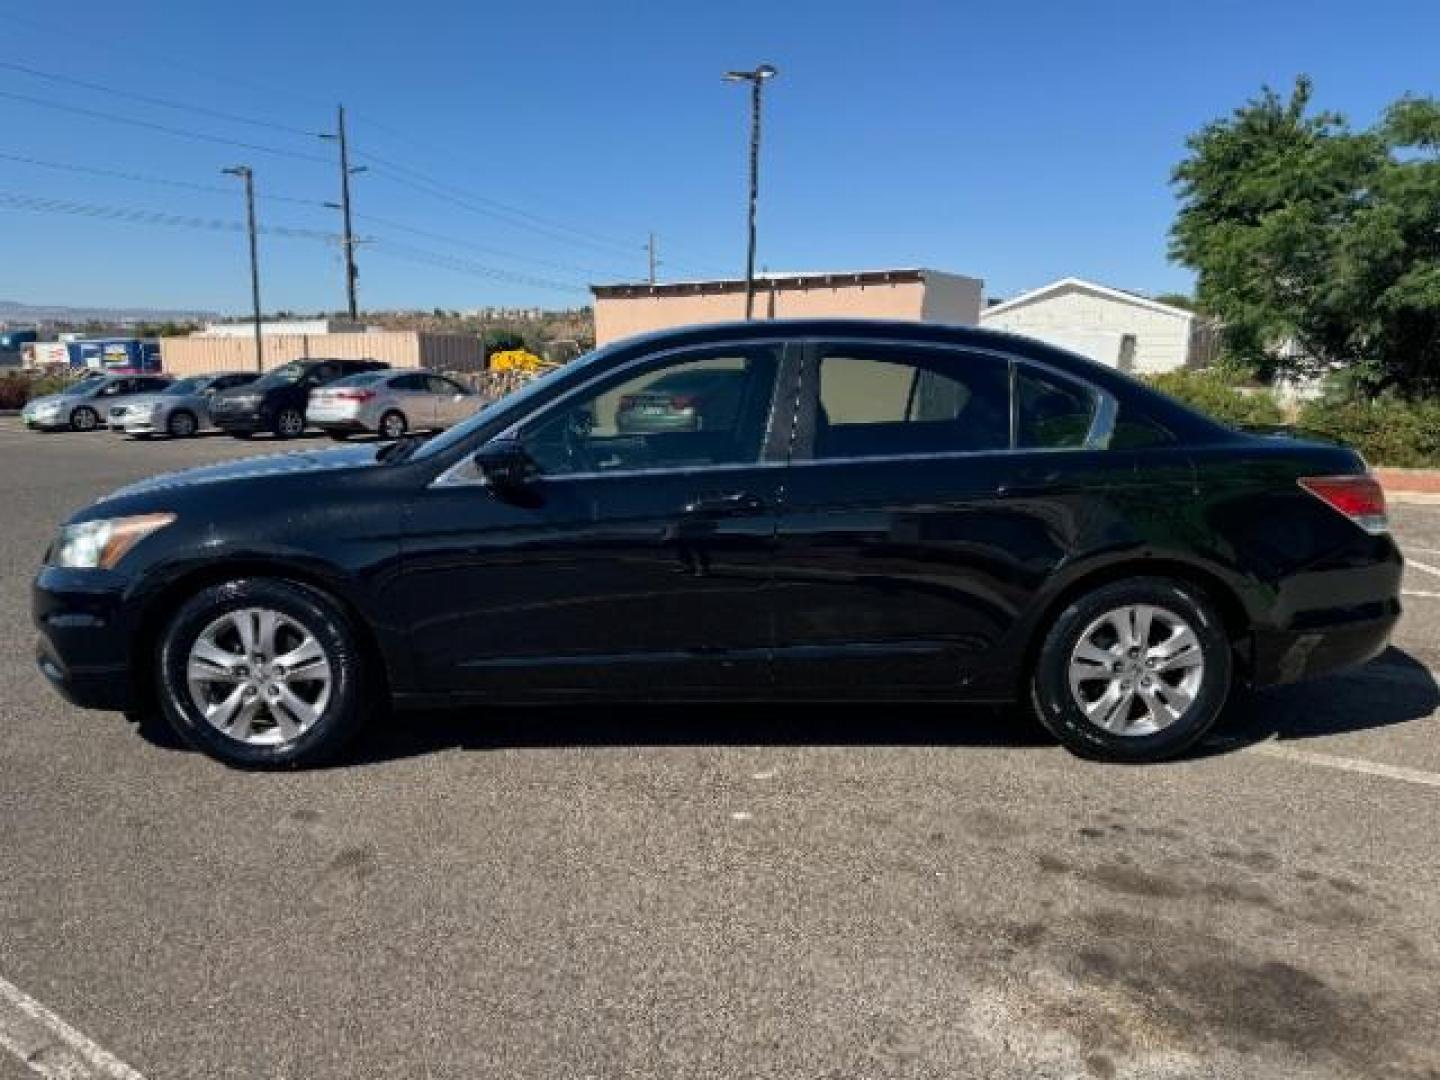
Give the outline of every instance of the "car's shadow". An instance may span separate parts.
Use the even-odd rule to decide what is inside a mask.
[[[661,746],[910,746],[1045,748],[1053,741],[1022,707],[879,703],[729,704],[667,704],[601,702],[560,706],[504,707],[396,712],[387,722],[373,724],[338,764],[378,763],[457,749],[482,750],[570,747]],[[1355,671],[1310,682],[1256,692],[1237,692],[1215,730],[1190,757],[1222,754],[1271,738],[1296,740],[1392,726],[1427,717],[1440,707],[1440,687],[1423,663],[1393,647],[1375,661]],[[147,718],[140,725],[141,734],[156,745],[177,749],[180,744],[163,720]]]

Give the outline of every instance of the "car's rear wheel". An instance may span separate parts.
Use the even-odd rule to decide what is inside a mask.
[[[1166,578],[1143,577],[1109,583],[1077,598],[1060,613],[1046,634],[1032,675],[1031,698],[1040,721],[1068,748],[1081,756],[1114,761],[1141,762],[1174,757],[1195,743],[1213,726],[1230,690],[1233,663],[1230,643],[1214,604],[1193,586]]]
[[[170,415],[167,422],[167,431],[172,437],[187,438],[195,435],[198,427],[196,417],[191,413],[185,410],[178,410]]]
[[[287,408],[281,410],[276,416],[273,426],[273,434],[279,438],[291,438],[299,436],[303,431],[305,423],[303,413],[299,410],[292,408]]]
[[[401,438],[408,429],[408,422],[405,416],[399,411],[392,410],[387,412],[381,417],[379,425],[379,432],[382,438],[392,440]]]
[[[77,431],[94,431],[98,425],[98,415],[94,409],[86,406],[82,406],[72,411],[70,419],[70,426]]]
[[[342,609],[326,595],[295,583],[253,577],[207,587],[181,605],[162,635],[158,664],[158,693],[167,719],[183,739],[211,757],[236,767],[269,768],[311,765],[335,756],[359,729],[365,716],[357,635]]]

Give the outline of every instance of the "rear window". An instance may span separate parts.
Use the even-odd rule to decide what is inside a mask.
[[[1016,447],[1024,449],[1080,448],[1084,446],[1093,422],[1098,404],[1094,393],[1078,384],[1022,366],[1016,373]]]
[[[328,384],[329,387],[334,388],[369,385],[380,381],[384,376],[378,373],[364,373],[345,377]]]

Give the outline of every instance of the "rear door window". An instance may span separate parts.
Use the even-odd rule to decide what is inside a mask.
[[[895,347],[835,347],[826,348],[820,356],[813,456],[817,459],[861,458],[1006,450],[1010,445],[1009,364],[1002,358],[956,350]]]
[[[405,392],[423,392],[428,390],[426,376],[418,374],[408,374],[393,378],[389,382],[389,386],[395,390]]]

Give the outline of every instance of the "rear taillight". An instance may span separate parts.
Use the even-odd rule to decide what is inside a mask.
[[[1370,534],[1380,534],[1388,531],[1388,520],[1383,487],[1369,474],[1349,475],[1299,478],[1298,482],[1301,487],[1353,521]]]
[[[337,390],[330,392],[330,396],[336,399],[347,401],[364,402],[371,400],[376,397],[376,392],[365,390]]]
[[[700,399],[697,395],[681,394],[677,394],[670,397],[670,407],[677,411],[686,411],[695,409],[700,404]]]

